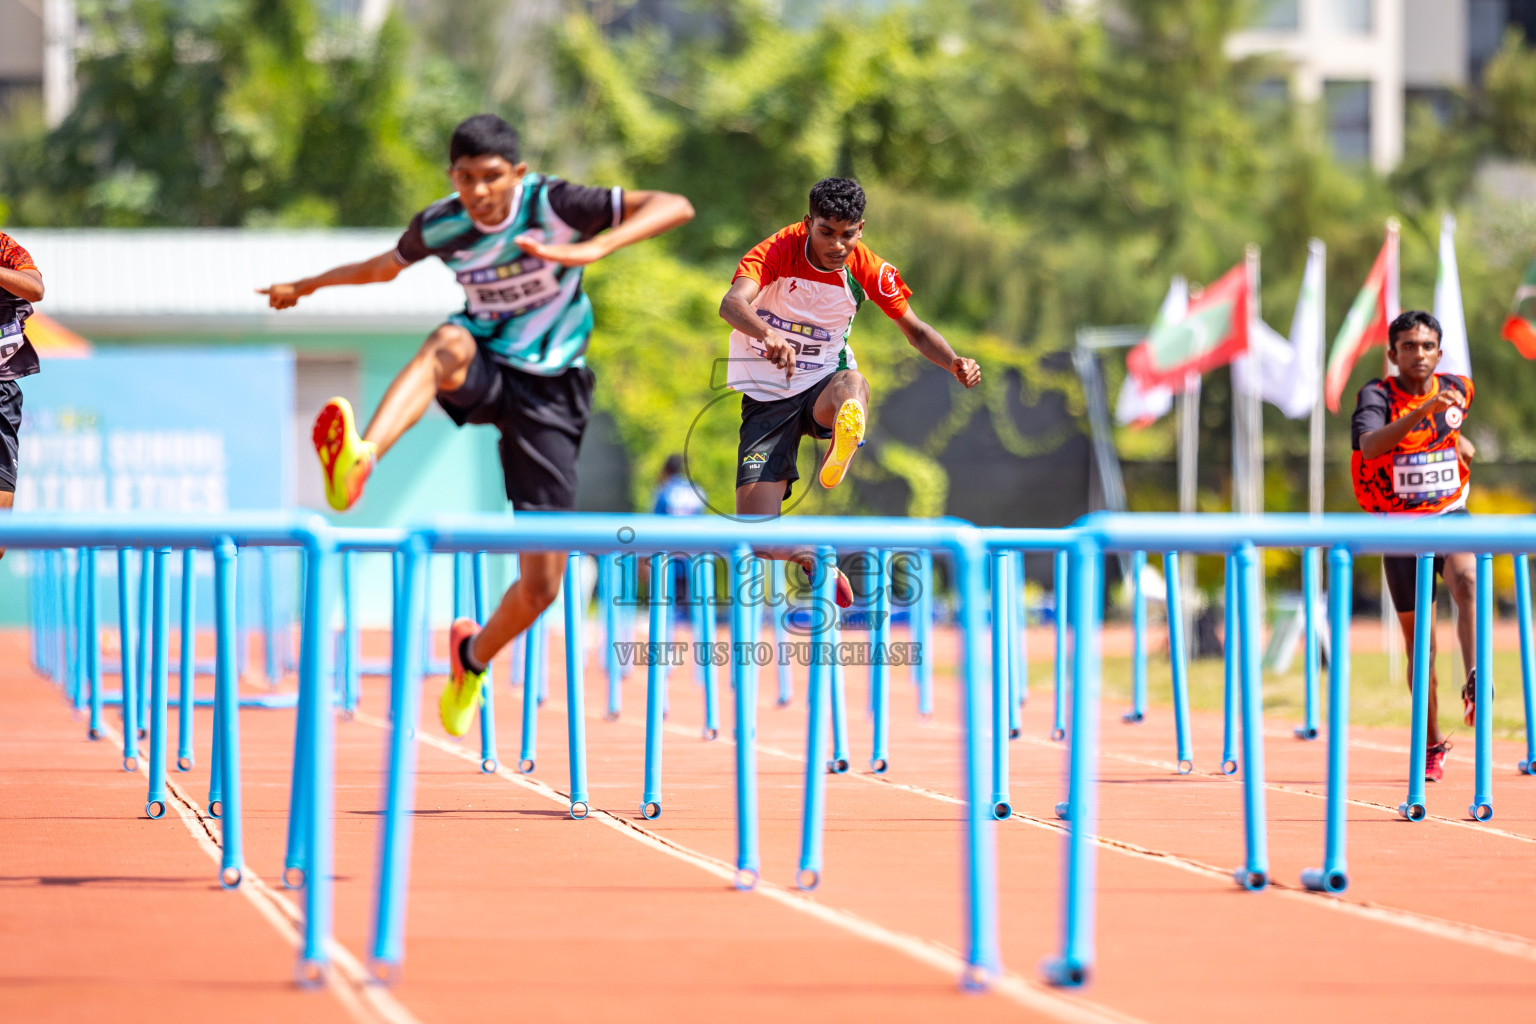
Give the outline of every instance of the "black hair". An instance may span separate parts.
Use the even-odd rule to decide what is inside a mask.
[[[672,454],[667,457],[664,464],[663,471],[663,475],[667,477],[677,476],[682,474],[684,470],[684,460],[682,454]]]
[[[809,212],[812,217],[851,223],[858,222],[863,218],[866,200],[864,192],[856,180],[849,178],[828,177],[818,182],[811,190],[809,196]]]
[[[461,157],[475,157],[485,155],[499,155],[515,166],[519,161],[519,139],[516,130],[502,118],[494,114],[482,113],[470,117],[461,122],[453,131],[449,145],[450,165]]]
[[[1401,312],[1390,324],[1388,330],[1388,349],[1395,349],[1395,344],[1400,334],[1406,333],[1418,327],[1425,327],[1435,331],[1437,343],[1443,339],[1443,332],[1440,322],[1430,313],[1419,309]]]

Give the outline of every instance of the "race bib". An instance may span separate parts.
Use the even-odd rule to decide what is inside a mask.
[[[1393,477],[1394,491],[1397,497],[1410,500],[1431,499],[1455,494],[1461,486],[1460,468],[1456,450],[1449,448],[1429,452],[1395,455],[1393,459]]]
[[[502,318],[519,315],[554,300],[560,292],[560,284],[555,275],[555,265],[532,256],[524,256],[503,264],[487,268],[458,272],[457,279],[466,291],[470,315],[479,317]]]
[[[23,323],[19,318],[4,324],[0,324],[0,365],[4,365],[21,347],[25,340]]]
[[[770,327],[782,333],[796,354],[795,364],[797,369],[812,370],[820,368],[833,350],[831,333],[820,326],[792,321],[780,317],[766,310],[759,309],[755,312]],[[766,357],[763,349],[753,344],[753,350]]]

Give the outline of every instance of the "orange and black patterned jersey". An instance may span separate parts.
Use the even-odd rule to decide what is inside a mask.
[[[1395,377],[1368,382],[1360,391],[1352,419],[1353,477],[1357,500],[1364,511],[1374,513],[1442,513],[1465,507],[1469,486],[1469,474],[1458,458],[1458,438],[1475,395],[1471,379],[1455,375],[1436,374],[1429,395],[1412,395],[1403,390]],[[1387,425],[1439,393],[1441,388],[1457,390],[1464,396],[1466,409],[1452,407],[1432,417],[1421,418],[1396,448],[1378,457],[1366,460],[1359,449],[1362,434]]]
[[[36,351],[26,338],[24,331],[25,322],[34,310],[30,303],[0,286],[0,381],[12,380],[37,372],[40,368]],[[28,252],[6,233],[0,231],[0,267],[10,270],[38,270]]]

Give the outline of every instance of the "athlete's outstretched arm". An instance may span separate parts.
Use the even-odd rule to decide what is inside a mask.
[[[391,251],[364,261],[335,267],[321,274],[287,283],[274,284],[257,292],[268,296],[270,308],[281,309],[292,307],[303,297],[311,294],[320,288],[338,285],[353,285],[386,282],[394,279],[405,268]]]
[[[691,220],[696,213],[689,200],[678,194],[644,190],[624,190],[622,221],[618,225],[585,241],[568,244],[546,244],[527,235],[519,236],[515,241],[525,252],[543,259],[570,267],[590,264],[624,247],[664,233]]]
[[[972,359],[959,357],[938,331],[918,318],[909,306],[896,323],[911,345],[930,361],[948,371],[967,389],[974,387],[981,380],[981,371],[978,363]]]

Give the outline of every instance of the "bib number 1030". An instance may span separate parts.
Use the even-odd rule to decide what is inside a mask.
[[[1438,451],[1395,456],[1393,468],[1394,492],[1398,497],[1411,499],[1434,497],[1455,492],[1461,484],[1459,463],[1455,449],[1444,449]]]

